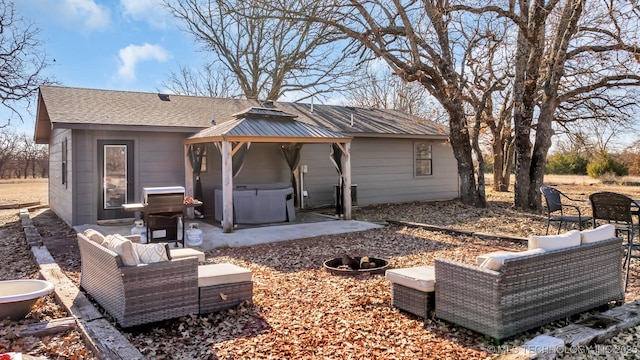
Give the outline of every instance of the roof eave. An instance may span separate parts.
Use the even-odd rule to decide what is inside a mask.
[[[183,141],[185,145],[226,141],[235,142],[246,142],[269,143],[350,143],[353,139],[350,137],[292,137],[270,136],[243,136],[221,135],[193,138],[188,138]]]
[[[437,140],[441,140],[445,141],[449,139],[449,136],[445,134],[392,134],[370,133],[346,132],[346,134],[350,135],[355,138],[385,138],[408,139],[414,139]]]
[[[49,144],[50,137],[52,128],[50,119],[47,112],[46,107],[43,100],[41,92],[39,89],[38,96],[36,114],[36,119],[34,129],[34,140],[36,144]]]
[[[196,133],[205,128],[201,127],[192,127],[170,126],[131,125],[113,124],[100,124],[78,123],[53,123],[52,129],[69,129],[92,130],[127,131],[144,132],[178,132],[188,134]]]

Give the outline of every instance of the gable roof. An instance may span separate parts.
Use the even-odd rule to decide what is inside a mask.
[[[270,102],[266,103],[256,100],[225,99],[217,98],[179,95],[52,86],[40,86],[34,138],[37,143],[48,143],[51,130],[57,128],[86,129],[105,129],[135,131],[167,131],[193,134],[212,125],[234,120],[233,115],[250,107],[276,109],[295,115],[298,121],[327,129],[334,132],[344,133],[357,137],[403,137],[437,139],[448,139],[448,128],[435,123],[397,110],[373,109],[332,105],[320,105],[284,102]]]

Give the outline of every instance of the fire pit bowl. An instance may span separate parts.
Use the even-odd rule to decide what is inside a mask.
[[[48,294],[54,290],[54,285],[50,282],[44,280],[30,279],[14,280],[0,281],[0,320],[4,319],[8,317],[15,321],[25,317],[39,298]]]
[[[323,263],[323,268],[329,272],[335,275],[350,275],[375,274],[384,274],[389,265],[388,261],[384,259],[369,257],[369,262],[375,264],[374,267],[354,269],[353,268],[349,268],[343,265],[343,258],[341,257],[328,260]],[[358,264],[361,262],[362,257],[352,257]]]

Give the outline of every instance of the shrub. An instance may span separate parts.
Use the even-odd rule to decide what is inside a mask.
[[[587,174],[587,170],[588,160],[584,158],[574,151],[570,153],[560,153],[552,155],[547,158],[546,173],[549,174],[574,175],[583,175]]]
[[[612,174],[616,176],[624,176],[628,175],[628,170],[627,166],[623,163],[616,160],[607,154],[604,154],[597,159],[589,163],[587,167],[587,172],[589,176],[593,178],[597,178],[606,174]]]

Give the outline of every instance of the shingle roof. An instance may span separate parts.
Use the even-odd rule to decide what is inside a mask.
[[[217,123],[233,120],[233,115],[245,109],[253,107],[264,108],[265,103],[255,100],[245,100],[176,95],[160,96],[156,93],[150,93],[106,90],[51,86],[40,86],[35,135],[36,141],[47,143],[51,128],[93,128],[108,126],[145,127],[155,127],[159,130],[192,133],[211,126],[213,121]],[[317,105],[282,102],[273,102],[271,106],[276,110],[280,110],[297,116],[296,120],[337,132],[347,133],[356,136],[379,136],[402,137],[412,136],[444,139],[448,138],[448,129],[431,121],[418,118],[400,111],[392,110],[358,108],[333,105]]]

